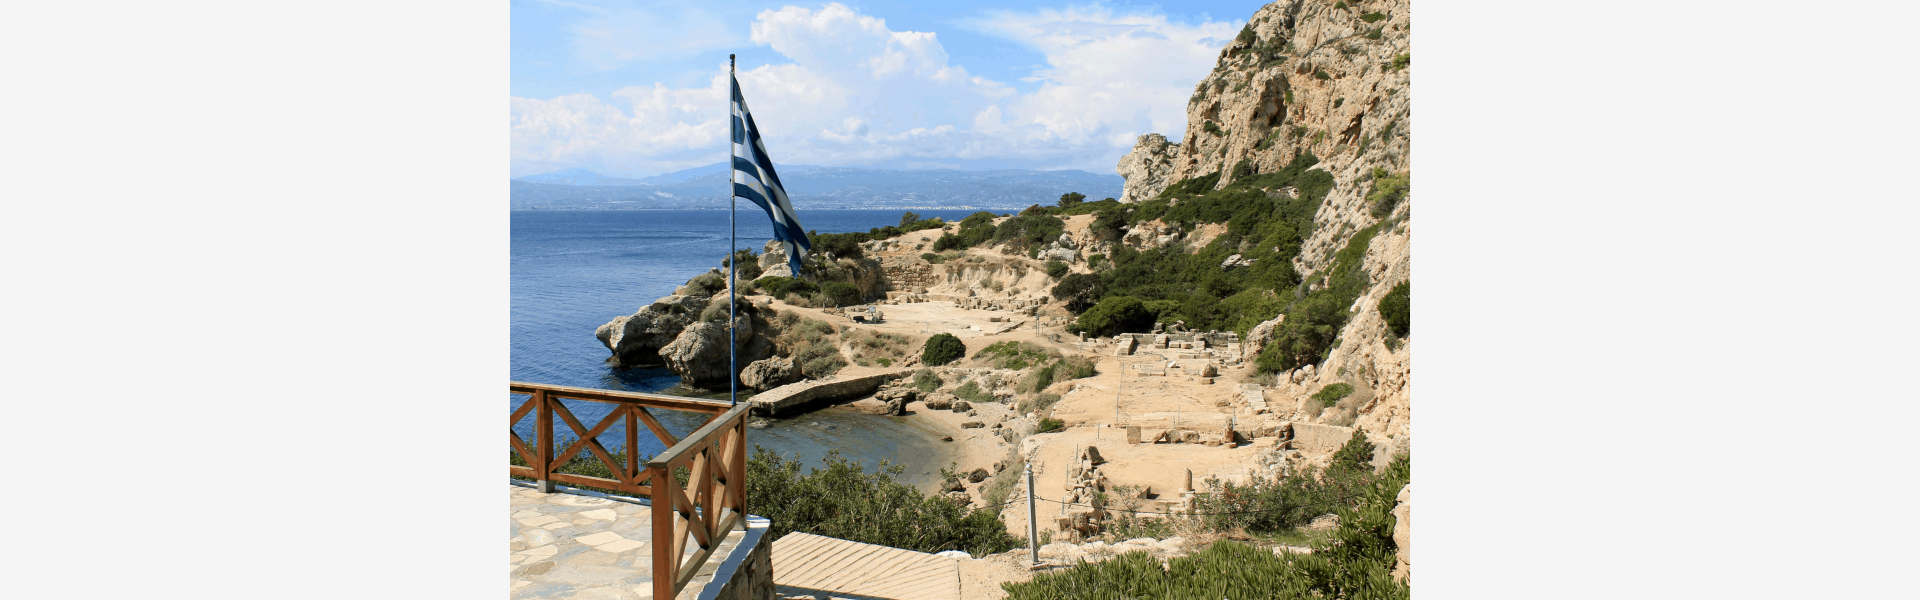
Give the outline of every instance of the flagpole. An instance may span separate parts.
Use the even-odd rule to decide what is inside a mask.
[[[737,244],[737,228],[735,222],[735,213],[737,209],[737,196],[732,193],[732,174],[733,142],[738,132],[732,131],[734,120],[731,115],[732,99],[730,90],[729,111],[730,134],[728,148],[728,158],[724,162],[729,173],[728,184],[730,199],[729,223],[730,229],[730,241],[728,250],[729,330],[729,366],[730,406],[737,405],[738,370],[737,365],[737,333],[735,329],[737,321],[736,292],[738,267]],[[731,89],[738,84],[734,79],[735,65],[735,55],[729,54],[729,84]]]

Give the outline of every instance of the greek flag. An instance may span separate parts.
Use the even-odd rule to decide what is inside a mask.
[[[798,221],[795,211],[776,174],[755,123],[743,99],[737,79],[731,76],[731,125],[733,177],[733,195],[748,199],[766,211],[772,222],[774,238],[783,244],[794,277],[800,276],[803,255],[810,247],[805,231]]]

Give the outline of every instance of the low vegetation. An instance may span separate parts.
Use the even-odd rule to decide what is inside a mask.
[[[773,322],[775,332],[772,338],[776,345],[787,350],[787,355],[806,377],[817,378],[828,376],[846,366],[847,362],[838,348],[839,332],[831,324],[818,320],[801,318],[796,313],[788,312],[779,315]]]
[[[1313,395],[1311,399],[1317,402],[1323,407],[1331,407],[1340,400],[1352,394],[1354,388],[1350,384],[1342,382],[1327,385]]]
[[[965,356],[966,350],[965,344],[954,335],[946,333],[940,333],[929,337],[923,349],[920,362],[927,366],[942,366]]]
[[[1016,549],[1024,541],[1008,534],[995,509],[972,510],[945,497],[924,495],[912,486],[896,480],[904,468],[884,462],[873,472],[830,451],[822,466],[803,473],[801,461],[782,459],[777,453],[757,447],[747,466],[747,505],[752,513],[771,520],[767,539],[777,539],[793,531],[931,553],[958,549],[978,556]]]
[[[1395,336],[1404,337],[1410,333],[1410,282],[1402,282],[1391,290],[1382,298],[1377,307],[1378,310]]]
[[[1197,495],[1195,515],[1173,519],[1197,519],[1214,532],[1246,532],[1269,538],[1312,539],[1296,529],[1322,514],[1337,514],[1339,523],[1329,536],[1311,541],[1312,553],[1276,554],[1270,550],[1232,541],[1220,541],[1193,555],[1170,559],[1164,563],[1141,551],[1039,575],[1026,582],[1002,584],[1010,599],[1067,599],[1164,598],[1206,600],[1218,598],[1299,598],[1410,599],[1410,586],[1390,577],[1398,549],[1391,537],[1396,521],[1391,512],[1398,492],[1410,479],[1410,460],[1404,454],[1395,458],[1383,472],[1375,473],[1366,462],[1374,450],[1363,434],[1355,435],[1325,470],[1309,468],[1280,480],[1260,479],[1243,486],[1208,481],[1208,490]],[[1144,519],[1130,525],[1146,534],[1164,527]]]
[[[842,336],[852,348],[854,363],[863,366],[875,364],[886,367],[906,356],[911,340],[908,336],[895,333],[881,332],[870,329],[857,329]]]

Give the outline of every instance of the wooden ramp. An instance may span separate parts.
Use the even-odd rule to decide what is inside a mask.
[[[836,599],[853,600],[958,600],[960,596],[957,560],[924,553],[795,532],[773,542],[772,558],[776,591],[787,596],[812,595],[818,600]]]

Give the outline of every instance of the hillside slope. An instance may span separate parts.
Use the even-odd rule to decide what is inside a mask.
[[[1305,152],[1321,159],[1316,167],[1332,174],[1333,184],[1313,214],[1313,226],[1291,261],[1309,289],[1329,285],[1334,258],[1360,232],[1381,224],[1365,248],[1360,269],[1367,281],[1338,335],[1338,341],[1318,367],[1281,372],[1275,394],[1298,400],[1335,382],[1354,385],[1355,394],[1312,420],[1353,421],[1377,441],[1391,436],[1402,445],[1408,435],[1410,341],[1392,336],[1376,307],[1392,288],[1410,279],[1410,190],[1381,212],[1368,195],[1383,185],[1374,179],[1382,173],[1405,177],[1409,170],[1410,110],[1409,2],[1402,0],[1348,3],[1294,0],[1269,4],[1255,13],[1246,29],[1222,51],[1215,68],[1198,83],[1189,104],[1185,138],[1174,144],[1159,134],[1144,135],[1117,168],[1128,181],[1120,201],[1135,204],[1155,198],[1176,183],[1218,174],[1215,190],[1226,189],[1236,181],[1279,171]],[[1248,342],[1258,347],[1280,319],[1256,327]]]

